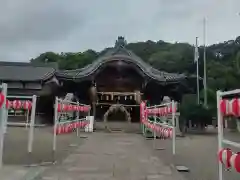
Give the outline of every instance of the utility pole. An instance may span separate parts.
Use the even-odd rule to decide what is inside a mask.
[[[206,19],[204,16],[203,23],[203,42],[204,46],[203,44],[204,48],[203,56],[204,68],[204,83],[203,81],[204,89],[204,105],[206,108],[208,103],[207,98],[207,79],[206,64]]]
[[[196,37],[195,47],[194,56],[194,61],[196,64],[196,72],[197,80],[196,78],[197,82],[196,84],[197,86],[197,104],[200,104],[200,97],[199,93],[200,95],[199,90],[199,61],[198,63],[199,58],[198,45],[198,37]]]

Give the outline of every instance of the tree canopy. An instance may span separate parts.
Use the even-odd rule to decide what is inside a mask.
[[[194,57],[194,46],[186,43],[170,43],[162,41],[153,42],[149,40],[145,42],[128,43],[126,46],[127,49],[131,50],[145,61],[150,64],[157,69],[169,72],[192,74],[196,74],[196,66],[193,61]],[[240,76],[240,37],[238,37],[234,40],[226,41],[222,43],[210,45],[211,46],[206,47],[207,61],[207,78],[208,86],[212,91],[216,91],[218,89],[223,89],[221,90],[239,88],[239,83],[237,83]],[[81,68],[91,63],[109,49],[108,47],[100,52],[97,52],[91,49],[83,52],[69,52],[61,53],[47,52],[43,53],[39,56],[31,60],[31,62],[57,62],[60,69],[72,69]],[[200,76],[203,76],[203,47],[199,47],[199,51],[200,55],[199,60],[199,70]]]

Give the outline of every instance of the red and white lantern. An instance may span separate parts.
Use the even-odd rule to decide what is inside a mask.
[[[227,107],[228,111],[228,115],[234,115],[234,114],[233,110],[234,106],[235,103],[233,103],[235,99],[231,99],[233,100],[229,100],[228,103],[228,109]]]
[[[88,125],[89,125],[90,122],[89,121],[85,121],[85,123],[84,127]]]
[[[79,106],[79,111],[82,112],[83,111],[83,107],[81,106]]]
[[[83,111],[83,112],[87,112],[87,107],[85,106],[82,107]]]
[[[150,128],[150,124],[151,123],[147,122],[147,128]]]
[[[149,109],[146,109],[146,113],[148,117],[149,114]]]
[[[72,122],[71,124],[70,122],[69,126],[69,130],[72,131],[74,127]]]
[[[64,104],[62,104],[62,110],[63,112],[67,112],[68,110],[68,105]]]
[[[63,126],[63,133],[68,133],[68,127],[65,123]]]
[[[11,109],[12,107],[12,102],[7,99],[6,100],[6,107],[7,109]]]
[[[24,101],[23,104],[23,108],[26,110],[30,110],[32,106],[32,105],[31,101]]]
[[[164,108],[162,108],[164,107],[160,108],[160,115],[163,116],[164,114]]]
[[[154,115],[157,116],[158,114],[158,108],[154,108]]]
[[[81,120],[79,123],[79,127],[82,128],[83,126],[83,122]]]
[[[147,123],[144,119],[143,124],[146,126]]]
[[[0,108],[1,108],[4,102],[5,98],[5,97],[1,92],[0,95]]]
[[[62,134],[63,132],[63,126],[61,125],[57,125],[56,130],[56,134],[59,135],[57,134]]]
[[[164,129],[161,127],[159,127],[159,132],[161,139],[164,135]]]
[[[73,105],[73,111],[77,111],[78,108],[77,105]]]
[[[147,115],[150,115],[151,113],[151,109],[147,109]]]
[[[151,109],[147,109],[147,115],[150,115],[151,113]]]
[[[57,111],[60,112],[62,111],[62,104],[58,103],[57,106]]]
[[[21,101],[19,100],[14,100],[12,104],[12,107],[15,109],[20,109],[22,105]]]
[[[169,138],[172,138],[173,136],[173,129],[169,129]]]
[[[66,105],[69,107],[66,109],[69,109],[67,110],[71,112],[73,109],[73,108],[72,104]]]
[[[78,128],[79,126],[79,122],[77,122],[79,121],[75,122],[75,127]]]
[[[218,153],[218,156],[219,160],[227,169],[231,167],[230,161],[231,155],[232,157],[232,152],[231,150],[227,148],[225,148],[221,149]]]
[[[154,115],[154,109],[151,109],[151,115]]]
[[[157,125],[154,125],[154,130],[156,133],[157,129]]]
[[[154,124],[151,124],[151,129],[154,130]]]
[[[231,109],[230,114],[234,116],[239,117],[240,115],[240,100],[237,98],[232,99],[229,103],[229,108]]]
[[[168,114],[171,114],[172,112],[172,106],[170,105],[172,105],[171,103],[168,107]]]
[[[74,122],[73,124],[73,128],[75,128],[76,130],[77,126],[77,122]]]
[[[164,137],[167,138],[169,137],[168,131],[169,130],[165,128],[164,131]]]
[[[224,99],[223,98],[220,102],[220,110],[222,114],[223,115],[227,115],[227,108],[228,100]]]
[[[141,122],[144,122],[146,117],[145,116],[146,108],[146,104],[143,100],[140,104],[140,118]]]
[[[240,173],[240,153],[235,153],[237,154],[233,154],[230,159],[230,165],[236,172]]]
[[[89,112],[90,110],[90,106],[86,106],[86,112]]]

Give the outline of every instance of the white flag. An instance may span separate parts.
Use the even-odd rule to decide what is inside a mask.
[[[199,57],[198,46],[198,38],[196,38],[195,50],[194,55],[194,61],[195,63],[198,62]]]

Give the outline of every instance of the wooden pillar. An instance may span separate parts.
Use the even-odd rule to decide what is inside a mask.
[[[96,117],[96,102],[92,102],[92,106],[93,110],[92,112],[92,116],[94,116],[94,121]]]
[[[96,108],[97,96],[97,92],[96,83],[92,82],[92,85],[89,90],[91,92],[89,93],[92,107],[92,114],[91,114],[94,118],[94,122],[93,127],[95,130],[96,113]]]

